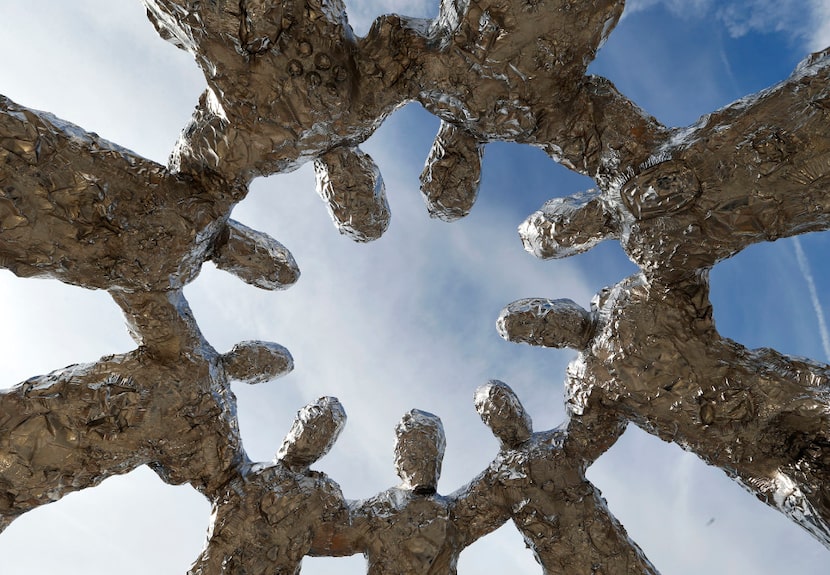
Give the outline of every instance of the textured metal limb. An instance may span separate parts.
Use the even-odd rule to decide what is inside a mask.
[[[250,340],[236,343],[231,350],[221,356],[221,362],[229,379],[253,385],[269,381],[291,372],[294,366],[293,358],[287,348],[275,343],[256,340]]]
[[[780,510],[830,548],[830,381],[830,366],[783,355],[768,349],[750,350],[716,333],[705,277],[699,283],[666,289],[638,274],[599,294],[590,313],[574,314],[571,303],[564,307],[559,301],[523,300],[505,308],[498,322],[502,336],[510,340],[557,347],[572,346],[581,352],[569,367],[566,388],[569,409],[575,420],[585,413],[610,410],[663,439],[677,444],[725,471],[765,503]],[[586,334],[585,323],[592,323],[590,339],[573,338],[573,333]]]
[[[224,270],[257,287],[270,290],[280,290],[288,288],[299,279],[300,271],[291,253],[280,243],[268,235],[249,228],[233,220],[228,220],[225,234],[216,242],[211,259],[217,268]]]
[[[545,111],[533,137],[523,142],[542,148],[551,158],[572,170],[591,177],[603,188],[618,180],[629,166],[646,162],[655,148],[665,142],[672,132],[617,90],[613,83],[603,77],[586,76],[577,81],[577,89],[572,99],[566,102],[540,102],[540,108]]]
[[[385,191],[385,186],[379,171],[371,157],[357,148],[340,147],[321,155],[314,163],[318,193],[326,204],[330,215],[340,233],[358,242],[365,242],[377,239],[383,234],[389,225],[390,213]]]
[[[346,414],[336,398],[323,397],[300,410],[274,461],[270,463],[245,464],[238,469],[237,474],[214,493],[212,521],[206,547],[189,572],[193,575],[267,574],[292,575],[299,573],[301,560],[307,554],[315,539],[324,538],[329,526],[343,521],[348,514],[339,486],[322,473],[309,470],[309,466],[329,451],[345,424]]]
[[[114,290],[109,293],[124,313],[129,334],[136,343],[154,356],[166,358],[173,358],[207,346],[186,299],[181,289],[171,292],[129,292]]]
[[[592,190],[561,198],[555,198],[545,203],[542,208],[527,218],[519,227],[519,235],[526,251],[541,259],[562,258],[568,257],[587,251],[602,241],[616,234],[614,220],[599,191]]]
[[[112,297],[124,312],[130,334],[139,346],[152,357],[171,361],[181,356],[196,353],[211,357],[216,353],[202,336],[188,303],[180,289],[173,292],[139,293],[111,292]],[[218,357],[228,379],[254,384],[277,378],[292,371],[293,359],[289,351],[279,344],[259,341],[244,341],[237,344],[227,353]]]

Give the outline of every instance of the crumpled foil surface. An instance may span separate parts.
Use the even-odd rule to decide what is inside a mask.
[[[218,354],[200,335],[182,295],[155,301],[154,310],[176,316],[178,322],[168,321],[165,339],[147,342],[133,352],[100,358],[95,364],[73,365],[43,376],[34,377],[0,394],[0,528],[4,528],[18,515],[61,498],[64,494],[94,486],[113,475],[126,473],[143,464],[149,465],[166,482],[174,484],[188,483],[208,497],[224,486],[238,467],[247,460],[239,436],[234,395],[230,388],[230,378],[256,382],[264,376],[277,377],[290,371],[294,362],[286,349],[275,344],[251,341],[239,343],[227,354]],[[248,357],[243,367],[238,366],[241,357]],[[254,375],[249,370],[253,364],[258,368]],[[136,335],[142,327],[134,325]]]
[[[222,487],[212,492],[212,521],[205,548],[188,573],[192,575],[205,575],[217,573],[299,573],[301,559],[329,536],[333,526],[348,519],[348,509],[339,486],[324,474],[308,469],[310,465],[328,452],[345,426],[346,413],[336,398],[322,397],[299,411],[274,461],[254,464],[247,461],[237,467]]]
[[[608,410],[667,441],[673,442],[726,471],[762,501],[782,511],[824,543],[830,545],[830,467],[830,366],[784,355],[769,349],[750,350],[716,332],[706,283],[702,281],[695,288],[656,290],[641,273],[599,294],[591,307],[591,337],[569,337],[577,326],[583,336],[585,320],[559,300],[522,300],[505,308],[499,322],[503,338],[550,347],[574,347],[581,352],[569,367],[566,388],[568,410],[576,417],[595,410]]]
[[[585,72],[623,13],[624,0],[444,0],[433,19],[382,14],[363,38],[353,34],[342,0],[143,0],[150,21],[161,37],[193,55],[208,84],[165,167],[71,124],[0,96],[0,265],[21,277],[41,277],[108,292],[124,313],[136,350],[31,378],[0,394],[0,530],[27,511],[146,463],[169,483],[188,483],[211,500],[214,510],[206,548],[191,570],[198,574],[297,573],[303,555],[367,555],[370,574],[454,574],[460,552],[511,518],[546,573],[656,574],[584,473],[630,423],[700,456],[830,547],[829,366],[765,349],[749,350],[717,333],[708,296],[709,269],[753,243],[830,228],[830,49],[811,55],[781,84],[742,99],[684,128],[664,127],[603,78]],[[339,232],[360,243],[379,239],[391,219],[379,166],[358,147],[399,107],[417,101],[442,121],[419,182],[429,215],[449,222],[474,209],[486,142],[507,141],[533,145],[570,169],[595,179],[596,189],[550,200],[519,227],[524,248],[541,259],[576,256],[606,239],[617,239],[640,272],[599,293],[588,311],[569,299],[528,298],[507,305],[496,323],[500,334],[511,341],[579,350],[566,375],[567,421],[554,430],[534,432],[521,402],[505,383],[492,381],[475,392],[474,405],[502,446],[490,465],[463,488],[445,497],[436,492],[445,445],[439,417],[413,409],[396,428],[395,463],[401,484],[363,501],[346,501],[335,481],[308,468],[334,444],[346,414],[333,397],[303,407],[272,463],[251,463],[241,444],[230,380],[261,384],[293,369],[290,352],[276,343],[246,341],[221,355],[202,336],[182,292],[207,260],[260,289],[281,290],[295,284],[301,272],[290,251],[277,240],[228,218],[254,178],[315,164],[318,191]]]

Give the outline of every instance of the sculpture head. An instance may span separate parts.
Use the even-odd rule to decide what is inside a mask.
[[[523,299],[512,303],[503,309],[496,323],[498,332],[503,338],[509,341],[547,347],[561,348],[568,347],[579,350],[587,348],[593,336],[595,320],[592,314],[569,299]]]
[[[316,401],[305,406],[298,413],[277,454],[277,458],[294,471],[304,471],[329,451],[338,437],[346,422],[346,413],[336,397],[321,397]]]
[[[530,417],[525,411],[519,399],[513,390],[506,384],[497,380],[492,380],[481,386],[475,392],[474,401],[475,407],[483,421],[492,431],[499,440],[503,448],[512,448],[516,447],[531,437],[532,431],[532,422]]]
[[[445,437],[441,419],[430,413],[414,409],[404,415],[396,427],[395,460],[396,472],[403,482],[402,487],[409,489],[418,494],[430,495],[436,492],[445,448]]]
[[[292,371],[293,367],[293,358],[287,349],[277,343],[258,341],[245,341],[235,344],[231,351],[222,355],[221,360],[227,375],[231,379],[251,384],[256,384],[280,377]]]
[[[525,250],[542,259],[563,258],[587,251],[605,239],[618,236],[618,226],[604,204],[601,193],[596,190],[592,190],[567,197],[554,199],[545,203],[541,209],[530,216],[519,226],[519,234]]]

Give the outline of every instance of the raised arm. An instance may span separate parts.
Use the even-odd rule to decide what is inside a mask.
[[[498,482],[499,467],[497,465],[498,460],[467,484],[449,496],[450,502],[450,519],[458,535],[458,544],[462,549],[470,545],[478,539],[497,529],[509,519],[511,510],[510,505],[505,493],[505,487]]]
[[[308,555],[313,556],[346,556],[365,552],[367,546],[366,537],[371,529],[371,523],[369,510],[373,501],[369,500],[351,501],[346,502],[346,509],[344,513],[336,515],[316,528],[311,548]]]

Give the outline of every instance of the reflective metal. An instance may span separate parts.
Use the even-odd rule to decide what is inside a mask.
[[[829,366],[763,349],[753,351],[719,335],[714,326],[707,285],[710,267],[751,244],[830,227],[830,49],[807,58],[785,82],[705,116],[688,128],[665,128],[605,80],[585,71],[623,13],[624,0],[443,0],[435,19],[380,15],[363,38],[352,33],[342,0],[142,0],[159,35],[192,54],[208,85],[166,168],[44,112],[34,111],[0,96],[0,265],[21,277],[36,276],[108,291],[124,313],[138,349],[30,379],[0,394],[0,529],[28,510],[146,463],[170,483],[189,483],[212,501],[215,510],[208,542],[191,573],[297,573],[303,555],[366,554],[373,574],[453,573],[462,549],[511,518],[547,573],[657,573],[585,477],[585,470],[615,442],[629,421],[719,467],[830,547]],[[295,284],[300,271],[288,250],[274,239],[228,218],[254,177],[289,171],[313,160],[319,192],[340,232],[361,243],[381,238],[390,221],[380,169],[359,147],[396,108],[415,100],[442,120],[420,181],[429,214],[449,222],[470,213],[480,184],[483,144],[496,140],[531,144],[571,169],[594,178],[598,189],[550,201],[519,227],[525,248],[543,259],[575,256],[607,238],[617,238],[641,272],[598,294],[589,312],[570,300],[525,299],[507,306],[498,321],[499,333],[513,341],[579,350],[565,386],[570,419],[562,428],[536,433],[515,393],[494,381],[476,391],[476,408],[502,445],[492,464],[462,489],[445,497],[436,492],[445,444],[438,417],[413,409],[398,425],[394,464],[403,483],[364,501],[345,501],[335,482],[308,467],[331,447],[346,418],[335,398],[324,398],[302,410],[273,463],[252,464],[240,443],[231,378],[258,384],[293,369],[290,353],[276,343],[244,342],[218,355],[200,333],[181,291],[207,260],[260,288],[276,290]]]

